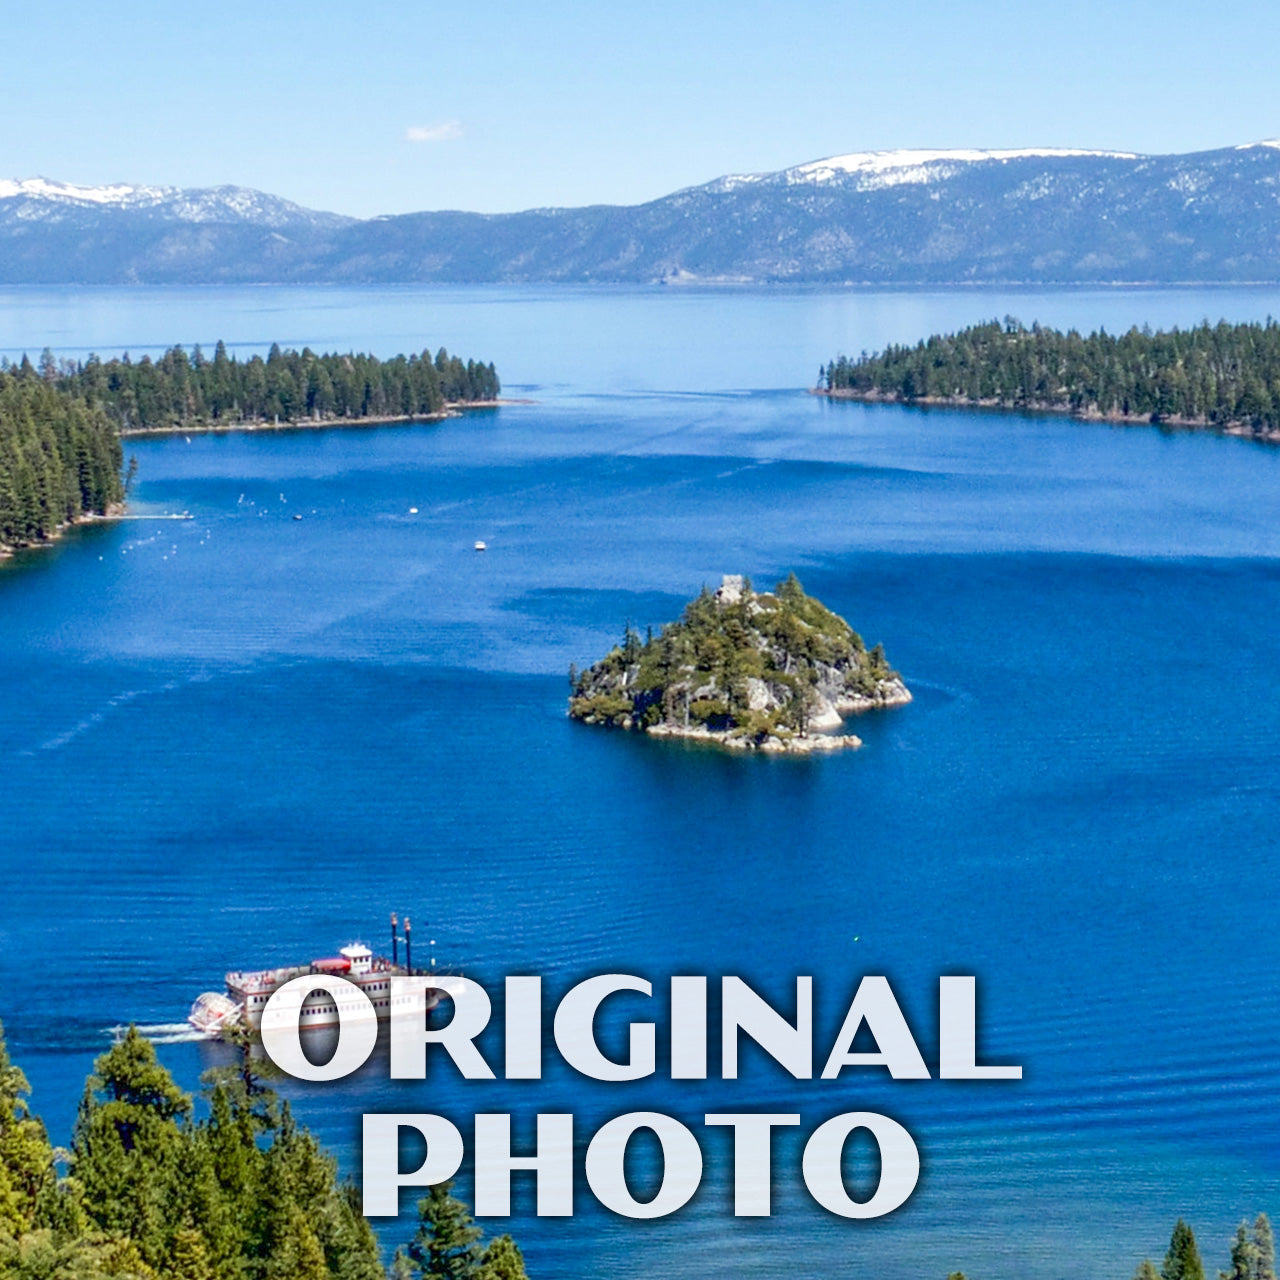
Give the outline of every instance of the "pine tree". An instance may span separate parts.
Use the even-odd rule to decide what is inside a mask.
[[[97,1060],[80,1106],[73,1139],[71,1172],[83,1188],[86,1213],[100,1229],[121,1233],[135,1242],[150,1265],[158,1265],[165,1257],[173,1197],[179,1193],[183,1143],[192,1104],[155,1057],[154,1047],[132,1027],[125,1037]]]
[[[1159,1280],[1159,1273],[1150,1259],[1144,1259],[1137,1267],[1134,1274],[1134,1280]]]
[[[264,1155],[257,1205],[258,1234],[244,1248],[245,1255],[264,1254],[271,1262],[264,1274],[270,1280],[293,1280],[314,1275],[333,1280],[384,1280],[376,1238],[360,1211],[351,1187],[337,1183],[335,1161],[321,1150],[313,1135],[295,1124],[288,1105],[283,1106],[273,1142]]]
[[[420,1225],[408,1249],[408,1257],[415,1265],[419,1276],[435,1280],[477,1280],[483,1254],[479,1241],[483,1233],[473,1222],[465,1205],[451,1194],[453,1183],[446,1181],[432,1186],[427,1196],[418,1202]]]
[[[358,1186],[347,1180],[338,1189],[327,1215],[331,1225],[325,1251],[335,1280],[386,1280],[379,1245],[370,1223],[362,1211],[362,1199]]]
[[[266,1280],[331,1280],[323,1249],[306,1211],[296,1203],[289,1203],[271,1238],[266,1270],[263,1274]]]
[[[43,1123],[29,1114],[27,1102],[30,1087],[24,1073],[11,1062],[0,1025],[0,1235],[19,1236],[32,1226],[40,1200],[50,1189],[54,1181],[53,1155]]]
[[[491,1241],[486,1247],[477,1280],[528,1280],[522,1253],[510,1235],[504,1234]]]
[[[1254,1223],[1253,1238],[1257,1253],[1255,1265],[1256,1280],[1276,1280],[1275,1261],[1275,1248],[1273,1232],[1266,1213],[1259,1213]]]
[[[237,1206],[233,1204],[217,1177],[206,1124],[185,1129],[171,1159],[170,1184],[165,1206],[165,1220],[170,1233],[178,1223],[199,1238],[201,1248],[209,1265],[236,1256],[242,1249],[243,1237],[239,1228]],[[173,1232],[170,1245],[171,1256],[180,1232]]]
[[[175,1233],[165,1280],[215,1280],[204,1239],[198,1231],[188,1227],[179,1230]]]
[[[1161,1280],[1205,1280],[1203,1265],[1192,1229],[1180,1218],[1175,1226],[1161,1272]]]
[[[1229,1271],[1219,1272],[1220,1280],[1257,1280],[1258,1247],[1249,1234],[1248,1224],[1244,1221],[1240,1221],[1231,1250],[1231,1267]]]

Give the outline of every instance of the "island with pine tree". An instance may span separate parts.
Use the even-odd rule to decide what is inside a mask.
[[[582,673],[571,669],[570,717],[585,723],[714,743],[731,749],[804,753],[862,746],[857,735],[837,732],[847,714],[908,703],[912,696],[878,644],[869,651],[851,625],[805,592],[793,573],[770,592],[756,592],[747,578],[727,574],[716,592],[705,589],[685,607],[681,618],[644,640],[628,625],[622,643]]]

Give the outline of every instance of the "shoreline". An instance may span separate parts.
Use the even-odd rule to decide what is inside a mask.
[[[20,552],[42,550],[53,546],[70,529],[90,524],[112,522],[125,518],[128,505],[122,502],[111,505],[104,513],[91,512],[83,514],[69,521],[61,523],[45,538],[35,541],[12,544],[0,543],[0,564]]]
[[[863,746],[863,740],[852,734],[798,734],[786,739],[770,736],[759,742],[740,736],[734,736],[728,731],[712,731],[703,726],[689,727],[660,724],[644,728],[645,736],[660,738],[672,738],[705,743],[735,752],[761,752],[769,754],[809,754],[833,752],[844,749],[857,749]]]
[[[1016,406],[997,400],[977,400],[961,397],[929,396],[906,398],[897,393],[813,387],[808,389],[809,394],[833,400],[847,400],[861,403],[918,407],[960,408],[986,412],[1049,414],[1082,422],[1129,426],[1164,427],[1229,436],[1265,443],[1280,443],[1280,428],[1256,429],[1243,422],[1212,423],[1202,418],[1191,419],[1178,415],[1157,418],[1152,415],[1128,414],[1114,411],[1105,413],[1095,410],[1076,411],[1066,405],[1043,404]]]
[[[379,415],[355,418],[350,417],[310,418],[277,421],[238,420],[234,422],[206,422],[146,428],[123,428],[117,432],[120,439],[181,435],[200,435],[248,432],[364,428],[387,425],[431,424],[458,417],[471,410],[534,404],[529,398],[501,398],[481,401],[447,402],[443,410],[435,414]]]
[[[803,755],[861,748],[864,744],[862,739],[852,733],[791,732],[785,738],[771,733],[759,741],[738,734],[731,730],[712,730],[703,725],[685,725],[662,722],[638,728],[644,736],[697,742],[736,752]],[[881,698],[861,697],[843,700],[835,705],[830,723],[818,727],[841,728],[847,716],[907,705],[913,701],[912,694],[899,679],[900,692]],[[569,718],[584,724],[610,727],[597,719],[576,717],[570,710]],[[622,732],[634,732],[638,729],[629,718],[618,727]]]

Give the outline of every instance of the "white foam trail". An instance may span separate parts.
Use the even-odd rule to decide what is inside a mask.
[[[213,677],[202,672],[179,680],[169,680],[157,688],[127,690],[108,698],[101,708],[90,713],[69,729],[40,743],[38,747],[22,749],[17,754],[31,758],[38,751],[56,751],[103,723],[108,715],[140,697],[149,694],[174,692],[188,684],[209,681]]]
[[[188,1022],[159,1024],[137,1025],[136,1030],[145,1038],[155,1044],[165,1044],[194,1042],[210,1038],[209,1034],[196,1030]],[[105,1028],[105,1033],[116,1038],[128,1029],[123,1026]]]
[[[92,713],[83,719],[69,730],[40,744],[38,749],[42,751],[55,750],[65,745],[102,722],[109,712],[139,696],[144,690],[129,690],[110,698],[103,709]],[[33,755],[32,751],[25,751],[20,754]]]

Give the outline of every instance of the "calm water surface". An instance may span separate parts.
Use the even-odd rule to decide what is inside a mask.
[[[583,1138],[619,1111],[796,1110],[810,1127],[840,1110],[881,1110],[906,1123],[922,1148],[923,1178],[908,1207],[879,1224],[846,1223],[813,1209],[799,1187],[797,1142],[779,1139],[774,1219],[731,1218],[726,1135],[708,1136],[705,1187],[689,1207],[662,1223],[623,1223],[582,1200],[572,1220],[537,1220],[526,1194],[511,1225],[537,1277],[774,1276],[780,1257],[800,1276],[1114,1276],[1163,1251],[1174,1218],[1188,1215],[1214,1268],[1240,1215],[1280,1210],[1280,941],[1273,926],[1280,788],[1278,452],[1238,441],[1020,417],[828,404],[800,391],[825,358],[1000,314],[1084,327],[1265,317],[1277,292],[921,293],[250,289],[6,291],[0,298],[0,352],[153,350],[174,340],[394,350],[440,346],[495,360],[510,392],[536,401],[426,427],[193,437],[131,443],[141,465],[135,512],[192,511],[193,521],[90,528],[0,570],[0,860],[0,1016],[57,1140],[67,1139],[82,1079],[120,1021],[171,1027],[226,968],[294,961],[361,935],[378,944],[389,908],[414,915],[416,947],[497,985],[505,972],[541,972],[553,995],[590,972],[742,974],[783,1004],[798,972],[815,974],[822,1036],[830,1038],[860,974],[887,973],[931,1057],[939,973],[977,973],[986,1053],[1025,1065],[1022,1083],[883,1082],[875,1071],[798,1084],[753,1058],[740,1081],[588,1087],[553,1064],[542,1083],[465,1085],[443,1070],[421,1085],[391,1085],[381,1067],[336,1086],[289,1086],[299,1112],[354,1169],[363,1110],[506,1111],[573,1110]],[[864,751],[824,760],[747,760],[585,729],[563,718],[566,666],[598,657],[630,622],[658,625],[724,571],[768,582],[791,569],[899,666],[918,697],[911,707],[859,721]],[[165,1063],[192,1089],[219,1049],[156,1031]]]

